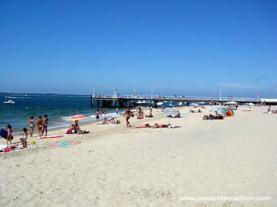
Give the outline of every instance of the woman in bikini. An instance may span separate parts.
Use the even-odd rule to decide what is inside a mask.
[[[42,128],[43,126],[42,130],[42,134],[43,136],[45,132],[45,136],[47,136],[48,122],[48,118],[47,114],[45,114],[42,122]]]
[[[30,137],[33,137],[34,127],[34,116],[31,116],[29,119],[29,133]]]
[[[42,137],[40,136],[42,136],[43,122],[42,118],[43,117],[39,116],[37,122],[38,136]]]

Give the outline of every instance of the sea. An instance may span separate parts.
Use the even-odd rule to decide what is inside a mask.
[[[38,94],[0,93],[0,128],[4,128],[7,124],[11,124],[15,132],[20,132],[24,127],[28,128],[28,121],[29,117],[33,115],[36,121],[39,115],[43,116],[47,113],[49,120],[49,130],[62,128],[69,127],[71,123],[71,115],[82,114],[88,116],[88,119],[82,120],[80,124],[85,123],[83,124],[96,121],[95,114],[97,108],[92,108],[89,95],[71,95],[49,94]],[[105,116],[112,116],[116,113],[114,109],[108,109],[108,110]],[[15,102],[14,104],[7,104],[3,102],[11,100]]]

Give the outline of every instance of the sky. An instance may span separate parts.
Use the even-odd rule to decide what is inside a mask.
[[[153,88],[154,94],[169,95],[206,96],[218,96],[222,90],[222,96],[269,97],[277,97],[277,1],[273,0],[116,0],[49,0],[45,1],[41,0],[0,0],[0,70],[1,74],[0,91],[5,92],[17,92],[91,94],[94,87],[97,93],[112,94],[115,86],[121,94],[132,94],[135,89],[137,94],[150,94]]]

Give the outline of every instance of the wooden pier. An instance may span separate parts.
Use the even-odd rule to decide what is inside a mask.
[[[224,103],[230,101],[234,101],[240,103],[238,104],[250,103],[259,104],[261,103],[261,99],[255,98],[245,98],[223,97],[203,97],[181,96],[127,96],[102,96],[94,95],[96,96],[91,96],[91,104],[93,107],[102,108],[100,107],[111,108],[122,108],[135,106],[140,105],[146,105],[150,106],[157,107],[157,103],[162,102],[182,103],[183,107],[185,105],[189,105],[192,103],[197,103],[204,102],[207,104]]]

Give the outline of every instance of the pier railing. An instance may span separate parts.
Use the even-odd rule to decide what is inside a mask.
[[[160,96],[154,95],[156,96],[144,95],[120,95],[114,96],[100,95],[96,95],[91,97],[93,98],[91,99],[122,99],[139,100],[143,100],[170,101],[227,101],[246,102],[260,102],[261,100],[257,98],[253,98],[233,97],[214,97],[186,96]]]

